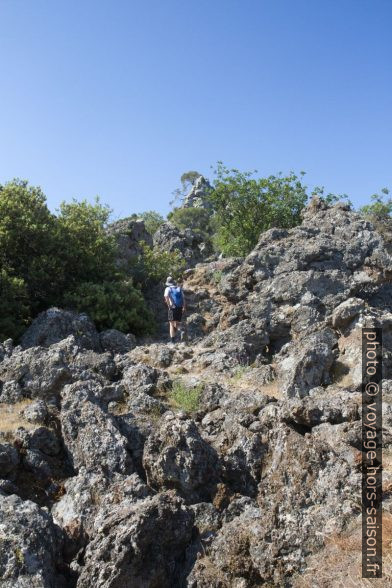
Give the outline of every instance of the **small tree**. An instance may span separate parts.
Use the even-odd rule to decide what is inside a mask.
[[[181,201],[189,190],[195,183],[196,181],[202,174],[196,171],[187,171],[189,172],[184,172],[181,176],[180,180],[181,184],[181,188],[178,188],[173,191],[173,199],[170,203],[172,206],[176,201]]]
[[[100,283],[86,282],[77,285],[74,290],[66,293],[63,300],[67,306],[73,309],[88,313],[99,329],[114,328],[124,332],[130,332],[136,335],[141,335],[147,333],[152,334],[155,329],[155,322],[152,314],[148,309],[142,294],[133,284],[132,280],[105,281]]]
[[[377,231],[380,233],[387,245],[389,252],[391,252],[392,238],[392,198],[383,199],[389,195],[389,191],[386,187],[381,190],[382,194],[373,194],[371,197],[371,203],[360,208],[359,211],[364,217],[371,221]]]
[[[154,234],[164,222],[163,216],[159,213],[155,211],[146,211],[136,216],[144,221],[146,229],[151,235],[155,235]]]
[[[174,224],[178,229],[182,230],[189,228],[196,234],[200,236],[206,241],[210,240],[213,230],[211,224],[211,211],[201,208],[183,208],[176,208],[168,214],[168,220]]]
[[[144,292],[151,286],[165,280],[168,275],[172,276],[176,279],[180,278],[186,267],[186,263],[179,251],[170,252],[151,247],[142,241],[141,245],[142,251],[134,261],[130,269],[136,284],[140,285]]]
[[[253,177],[255,172],[241,172],[236,169],[228,169],[222,163],[218,161],[213,184],[213,188],[208,197],[215,213],[214,224],[216,228],[214,239],[216,247],[226,255],[244,256],[249,253],[256,244],[262,232],[272,227],[290,228],[300,223],[301,219],[300,213],[307,201],[306,187],[302,184],[301,179],[291,172],[288,176],[276,175],[257,179]]]

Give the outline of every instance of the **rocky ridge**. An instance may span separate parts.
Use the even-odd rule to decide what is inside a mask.
[[[40,315],[15,347],[11,339],[0,345],[0,579],[0,587],[135,587],[244,588],[260,586],[336,586],[336,573],[360,586],[360,549],[341,549],[338,559],[333,545],[345,545],[360,527],[360,429],[361,328],[382,324],[384,348],[384,518],[391,542],[392,439],[392,312],[392,260],[375,228],[342,203],[329,207],[315,198],[304,212],[302,225],[290,230],[272,229],[261,235],[258,245],[245,259],[228,259],[200,263],[186,272],[189,344],[168,345],[161,341],[144,342],[112,330],[98,333],[88,317],[52,308]],[[180,381],[185,394],[199,389],[196,405],[181,407],[171,391]],[[308,573],[317,565],[320,584]]]

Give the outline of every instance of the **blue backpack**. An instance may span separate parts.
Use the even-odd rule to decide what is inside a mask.
[[[183,300],[184,302],[183,293],[181,287],[171,287],[169,292],[172,300],[176,307],[177,308],[182,308],[183,306]]]

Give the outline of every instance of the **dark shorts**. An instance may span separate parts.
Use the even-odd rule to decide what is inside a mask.
[[[182,316],[183,313],[182,308],[176,308],[172,309],[168,309],[168,321],[174,321],[181,322]]]

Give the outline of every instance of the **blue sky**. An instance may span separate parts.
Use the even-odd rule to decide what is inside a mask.
[[[96,194],[113,208],[115,218],[151,209],[167,214],[172,194],[182,173],[193,168],[209,176],[216,161],[244,170],[257,169],[260,175],[305,170],[308,186],[324,185],[329,192],[347,193],[357,207],[366,202],[371,194],[385,186],[392,187],[391,145],[392,127],[392,34],[392,2],[388,0],[180,0],[0,0],[0,184],[17,176],[42,187],[54,212],[60,201],[71,197],[93,199]]]

